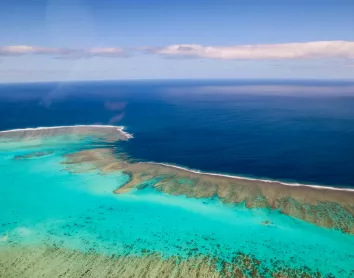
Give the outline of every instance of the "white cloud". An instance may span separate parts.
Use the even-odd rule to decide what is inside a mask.
[[[40,47],[32,46],[20,45],[18,46],[10,46],[0,47],[0,55],[9,56],[15,55],[36,54],[52,54],[63,55],[70,54],[74,52],[77,52],[77,50],[64,48],[52,48]]]
[[[354,59],[354,42],[346,41],[317,41],[313,42],[270,44],[239,45],[231,46],[206,46],[195,44],[179,44],[160,47],[143,47],[133,48],[137,51],[162,55],[166,57],[190,57],[205,58],[227,60],[277,60],[281,59],[285,60],[327,58],[335,58]],[[122,57],[127,56],[127,49],[117,48],[119,47],[103,48],[80,49],[68,48],[54,48],[23,45],[17,46],[8,46],[0,47],[0,56],[16,56],[29,54],[48,55],[61,59],[70,59],[87,58],[96,56],[105,57]]]
[[[195,44],[183,44],[173,45],[157,48],[144,48],[149,53],[153,53],[168,56],[193,57],[203,58],[222,59],[227,60],[231,59],[246,60],[263,60],[286,59],[302,59],[325,58],[345,58],[354,59],[354,42],[346,41],[318,41],[314,42],[294,43],[272,44],[238,45],[234,46],[206,46]]]
[[[87,51],[87,53],[91,55],[100,56],[120,56],[124,55],[124,50],[121,48],[93,48]]]
[[[45,55],[51,55],[56,58],[67,59],[75,59],[87,57],[98,56],[124,56],[125,54],[124,50],[120,48],[101,48],[83,49],[61,48],[53,48],[32,46],[22,45],[16,46],[8,46],[0,47],[0,55],[5,56],[16,56],[32,54]]]

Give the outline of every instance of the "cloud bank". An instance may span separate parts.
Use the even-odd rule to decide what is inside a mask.
[[[0,56],[19,56],[32,54],[33,55],[50,55],[56,58],[66,59],[87,58],[96,56],[111,57],[121,57],[126,55],[125,51],[121,48],[100,48],[84,49],[62,48],[53,48],[32,46],[22,45],[17,46],[8,46],[0,47]]]
[[[184,58],[188,57],[203,58],[226,60],[276,60],[315,59],[328,59],[333,58],[354,59],[354,42],[348,41],[316,41],[314,42],[271,44],[238,45],[232,46],[207,46],[195,44],[179,44],[160,47],[140,47],[132,49],[138,52],[142,52],[148,54],[155,54],[167,57],[175,57]],[[130,49],[123,49],[118,47],[104,48],[79,49],[67,48],[54,48],[31,46],[22,45],[18,46],[8,46],[0,47],[0,56],[39,55],[50,55],[55,58],[64,59],[88,58],[97,56],[102,57],[125,57]]]
[[[346,41],[317,41],[315,42],[294,43],[272,44],[240,45],[232,46],[206,46],[195,44],[187,44],[173,45],[157,48],[146,48],[145,52],[168,56],[192,57],[231,60],[266,60],[289,59],[303,59],[326,58],[345,58],[354,59],[354,42]]]

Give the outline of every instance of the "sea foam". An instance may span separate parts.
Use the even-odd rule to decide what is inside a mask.
[[[161,165],[193,173],[198,174],[211,176],[224,177],[235,179],[244,180],[255,181],[269,183],[275,183],[287,186],[302,187],[309,187],[317,189],[323,189],[341,191],[345,191],[354,192],[354,189],[328,186],[317,185],[309,184],[295,183],[282,182],[277,180],[261,179],[247,177],[234,175],[230,175],[217,173],[205,172],[199,170],[191,169],[171,164],[155,162],[139,162],[142,163]]]

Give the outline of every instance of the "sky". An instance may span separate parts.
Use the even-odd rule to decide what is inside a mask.
[[[157,79],[242,79],[248,78],[291,79],[337,79],[354,80],[354,0],[181,0],[2,0],[0,4],[0,83],[48,81]]]

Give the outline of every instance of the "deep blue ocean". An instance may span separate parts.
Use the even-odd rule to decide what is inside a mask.
[[[0,130],[29,127],[86,124],[103,124],[124,125],[129,133],[133,134],[135,138],[122,144],[125,151],[135,158],[144,161],[166,162],[204,171],[306,183],[347,187],[354,187],[354,83],[346,82],[301,81],[141,81],[107,82],[0,84]]]

